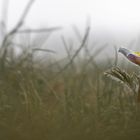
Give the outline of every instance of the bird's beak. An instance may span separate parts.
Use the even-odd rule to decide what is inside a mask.
[[[122,52],[120,51],[121,49],[120,47],[118,51],[118,52]]]
[[[128,49],[123,48],[119,48],[118,52],[119,52],[126,56],[131,53],[130,52]]]

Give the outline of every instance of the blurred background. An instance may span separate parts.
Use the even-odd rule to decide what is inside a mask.
[[[140,0],[47,0],[0,0],[0,139],[3,140],[91,140],[140,140],[140,122],[140,77],[139,66],[127,61],[124,56],[118,53],[119,47],[124,47],[133,50],[140,51],[140,13]]]
[[[33,28],[56,26],[61,26],[62,30],[56,33],[53,37],[58,43],[52,43],[51,38],[47,42],[54,45],[60,55],[61,55],[62,47],[60,36],[63,35],[67,38],[72,38],[73,34],[73,26],[78,26],[80,32],[84,32],[87,20],[90,20],[91,32],[90,31],[92,41],[101,43],[101,42],[105,43],[105,42],[112,46],[115,45],[119,46],[130,47],[129,46],[133,40],[139,41],[139,34],[140,28],[139,26],[140,22],[140,18],[139,11],[140,13],[139,4],[140,4],[138,0],[104,0],[106,1],[100,0],[70,0],[72,1],[66,0],[54,0],[48,1],[40,0],[36,0],[32,6],[28,14],[24,23],[24,27]],[[28,0],[21,1],[15,0],[4,0],[6,1],[1,0],[0,5],[1,9],[0,20],[6,22],[6,30],[8,31],[16,25],[19,20],[22,13],[28,2]],[[137,46],[136,41],[134,46]],[[57,47],[56,44],[60,44]]]

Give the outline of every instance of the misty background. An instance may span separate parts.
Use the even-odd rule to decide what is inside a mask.
[[[140,3],[138,0],[75,0],[50,0],[52,1],[46,0],[36,0],[31,8],[29,13],[26,18],[24,25],[24,28],[30,28],[34,29],[42,27],[61,27],[61,29],[55,32],[48,38],[46,46],[50,49],[57,51],[55,55],[59,57],[65,55],[62,39],[63,36],[69,43],[73,40],[75,49],[79,42],[75,39],[75,27],[79,31],[82,36],[88,23],[90,25],[91,29],[90,33],[89,42],[91,49],[93,48],[94,44],[102,45],[107,44],[107,48],[103,55],[112,54],[114,50],[113,46],[119,47],[123,46],[127,48],[138,48],[139,44],[140,30],[140,11],[139,7]],[[1,13],[0,16],[0,21],[4,21],[6,24],[6,29],[5,27],[6,32],[7,32],[14,27],[20,18],[21,15],[29,0],[0,0]],[[37,35],[42,37],[46,34],[41,35]],[[0,27],[3,28],[3,26]]]
[[[140,51],[139,45],[140,43],[140,2],[137,0],[0,0],[0,90],[0,140],[8,140],[12,138],[15,140],[106,140],[140,140],[140,75],[139,66],[134,64],[126,59],[122,54],[118,53],[118,48],[123,47],[138,51]],[[137,65],[139,61],[135,60]]]

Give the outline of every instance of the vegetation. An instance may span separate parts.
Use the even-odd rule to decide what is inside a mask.
[[[16,44],[16,39],[20,36],[22,39],[33,33],[45,31],[46,38],[51,33],[59,28],[40,29],[38,30],[26,29],[22,30],[20,29],[23,23],[29,8],[33,1],[30,1],[21,19],[15,28],[10,32],[5,34],[2,40],[0,51],[0,139],[5,140],[9,139],[18,140],[79,140],[116,140],[120,139],[125,140],[140,140],[140,122],[139,91],[139,69],[132,66],[121,67],[121,65],[117,67],[117,53],[113,63],[110,59],[108,62],[96,62],[96,57],[103,51],[105,46],[101,46],[100,48],[93,46],[94,49],[92,53],[88,48],[88,39],[91,27],[87,26],[85,33],[82,38],[77,28],[74,30],[79,40],[79,44],[78,49],[74,51],[71,49],[71,45],[67,46],[67,42],[62,36],[62,39],[67,56],[63,59],[57,60],[50,56],[52,58],[45,58],[37,57],[37,54],[43,51],[47,56],[55,51],[40,48],[40,45],[36,44],[34,48],[31,44],[35,42],[35,40],[28,44],[27,42],[20,41]],[[20,48],[20,52],[18,54],[16,48]]]

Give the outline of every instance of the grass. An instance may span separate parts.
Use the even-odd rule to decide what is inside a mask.
[[[40,139],[61,140],[77,139],[84,140],[86,139],[91,140],[99,140],[103,139],[107,140],[116,139],[139,139],[140,122],[139,117],[140,116],[138,103],[136,99],[138,86],[138,77],[136,73],[132,74],[132,72],[126,72],[117,67],[110,69],[108,65],[109,64],[95,63],[94,57],[90,55],[86,58],[82,59],[77,52],[76,56],[65,58],[66,65],[63,61],[50,62],[52,63],[48,65],[47,59],[45,62],[41,63],[34,59],[33,55],[28,55],[28,47],[26,56],[24,52],[15,58],[11,58],[11,52],[7,53],[4,59],[2,56],[0,59],[1,64],[0,75],[0,131],[0,139],[9,139],[20,140],[24,139],[29,140],[33,139],[36,140]],[[10,61],[7,61],[7,56]]]
[[[74,30],[79,40],[79,46],[76,46],[77,50],[73,51],[74,39],[72,44],[68,44],[64,37],[62,37],[62,41],[64,44],[64,49],[66,52],[66,57],[56,61],[54,57],[42,59],[36,55],[41,51],[45,52],[48,56],[51,52],[55,56],[56,51],[40,48],[40,44],[43,44],[43,41],[36,45],[36,48],[31,46],[32,42],[23,41],[23,37],[28,38],[32,32],[37,33],[41,33],[45,31],[48,37],[52,32],[60,28],[39,29],[35,30],[29,29],[22,30],[20,29],[31,5],[34,1],[30,1],[19,23],[8,33],[6,33],[1,44],[0,53],[0,139],[5,140],[11,139],[16,140],[77,140],[138,140],[140,139],[139,133],[140,129],[140,116],[139,95],[140,91],[139,84],[139,68],[135,69],[133,65],[122,68],[121,66],[117,66],[118,61],[117,51],[115,51],[114,60],[108,59],[108,62],[98,62],[96,58],[104,49],[106,45],[101,47],[93,46],[93,52],[89,48],[89,41],[90,29],[88,25],[83,36],[80,34],[78,29],[74,26]],[[24,34],[21,40],[16,43],[16,41],[18,34]],[[15,47],[20,48],[20,55],[15,51]]]

